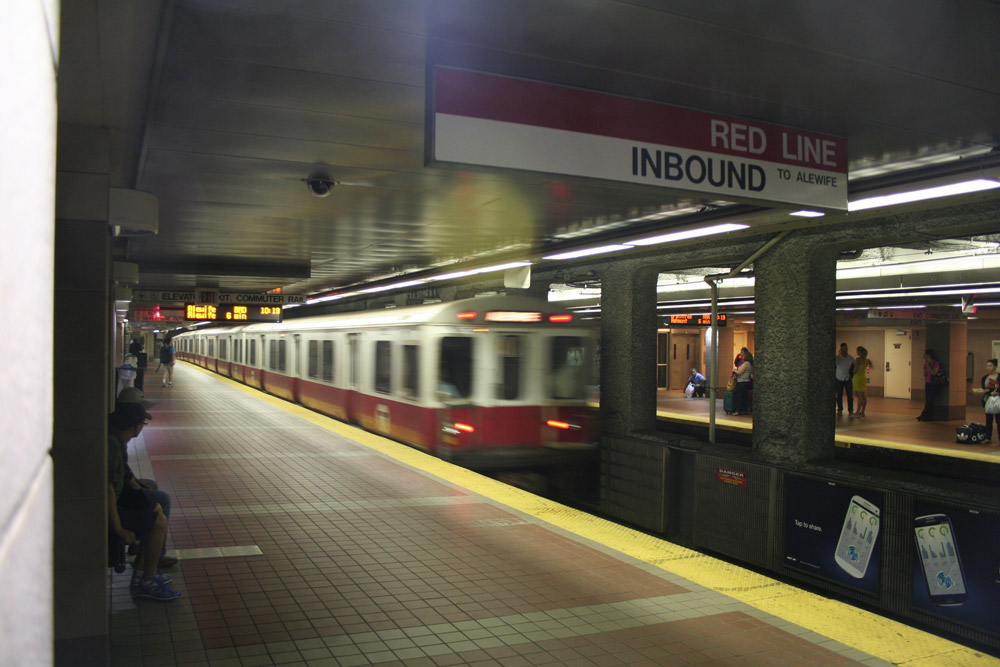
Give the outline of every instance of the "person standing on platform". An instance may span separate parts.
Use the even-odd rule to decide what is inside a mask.
[[[160,361],[161,365],[164,369],[163,386],[172,386],[172,377],[174,365],[174,349],[171,339],[165,339],[160,350]]]
[[[925,404],[921,413],[917,418],[918,421],[928,421],[932,419],[933,415],[933,406],[936,396],[937,390],[937,386],[934,382],[934,377],[941,369],[941,364],[936,358],[935,352],[931,349],[926,349],[924,355],[925,362],[923,365],[923,370],[925,382]]]
[[[836,389],[837,415],[842,415],[843,411],[843,396],[846,391],[847,397],[847,402],[849,417],[854,413],[852,378],[855,370],[854,363],[854,359],[849,355],[847,342],[841,342],[839,354],[835,357],[836,369]]]
[[[853,370],[852,385],[853,391],[857,400],[857,410],[854,414],[850,414],[849,417],[857,417],[864,418],[867,401],[868,370],[871,368],[872,364],[871,360],[867,358],[868,350],[862,346],[858,346],[857,351],[858,357],[853,362]]]
[[[754,359],[748,348],[743,347],[740,354],[741,362],[739,366],[734,372],[736,376],[736,386],[734,400],[734,414],[739,415],[749,414],[751,410],[750,399],[750,392],[752,389]]]
[[[985,411],[987,402],[993,396],[1000,397],[1000,373],[998,373],[998,360],[994,358],[987,360],[986,365],[987,373],[981,379],[981,388],[974,388],[973,393],[983,393],[982,401]],[[986,438],[982,443],[990,443],[992,439],[993,430],[996,417],[995,413],[986,412],[985,416],[986,420]]]

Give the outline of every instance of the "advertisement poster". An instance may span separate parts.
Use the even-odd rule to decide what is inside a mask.
[[[788,475],[785,484],[785,564],[855,588],[877,595],[879,571],[879,537],[883,499],[881,493],[833,483]]]
[[[1000,516],[983,512],[956,509],[919,501],[915,506],[913,529],[915,555],[913,579],[914,605],[924,611],[994,632],[1000,632],[1000,552]]]

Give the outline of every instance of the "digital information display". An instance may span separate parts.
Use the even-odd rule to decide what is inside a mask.
[[[249,322],[282,322],[282,306],[244,305],[229,304],[223,305],[207,305],[185,304],[184,313],[184,320],[189,321]]]
[[[671,315],[664,324],[669,327],[711,327],[711,314],[704,314],[702,315]],[[717,318],[718,326],[726,326],[727,315],[723,314],[718,314]]]

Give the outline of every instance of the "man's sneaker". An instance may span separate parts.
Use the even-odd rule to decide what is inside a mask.
[[[154,580],[140,582],[138,586],[131,591],[134,597],[162,601],[171,601],[181,597],[181,592],[170,588],[167,584],[158,582]]]
[[[151,580],[162,585],[170,583],[173,579],[172,575],[166,573],[158,572],[156,576]],[[135,590],[141,585],[142,581],[141,575],[137,573],[133,573],[130,584],[130,590]]]

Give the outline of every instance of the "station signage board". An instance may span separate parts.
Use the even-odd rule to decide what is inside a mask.
[[[468,164],[594,178],[698,192],[715,198],[758,201],[837,211],[847,209],[847,148],[843,138],[756,121],[603,93],[471,71],[435,66],[428,92],[428,162]]]
[[[184,306],[184,321],[211,321],[237,323],[242,322],[280,322],[282,315],[282,306],[242,305],[234,304],[224,305],[198,304],[190,303]]]
[[[705,314],[697,315],[685,314],[683,315],[670,315],[668,319],[663,323],[665,327],[711,327],[711,314]],[[727,317],[726,314],[718,314],[717,317],[718,326],[722,327],[726,326]]]
[[[306,300],[305,295],[244,293],[223,293],[205,290],[172,291],[168,290],[138,290],[133,292],[133,302],[142,303],[195,303],[205,305],[226,305],[230,304],[276,306],[282,306],[292,304],[304,304]],[[210,292],[216,297],[212,299],[203,299]]]

